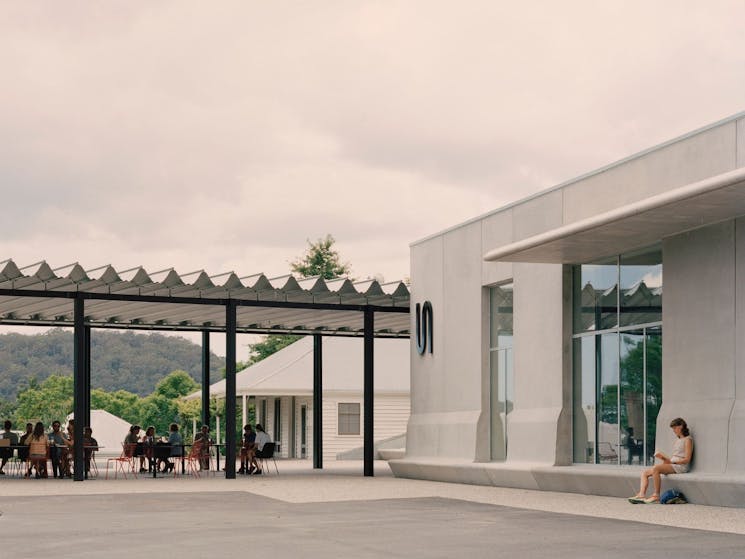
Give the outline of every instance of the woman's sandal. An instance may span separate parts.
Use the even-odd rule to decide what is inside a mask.
[[[628,499],[629,503],[634,504],[644,504],[645,502],[645,498],[643,497],[635,496]]]
[[[644,504],[659,504],[659,496],[657,495],[653,495],[648,498],[643,500]]]

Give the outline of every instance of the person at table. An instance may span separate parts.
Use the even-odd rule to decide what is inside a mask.
[[[148,426],[143,436],[141,441],[143,446],[143,456],[147,459],[148,463],[148,471],[151,472],[153,465],[153,448],[156,441],[155,432],[155,426]]]
[[[243,440],[240,454],[241,462],[241,466],[238,472],[240,474],[251,474],[254,469],[253,463],[254,459],[255,444],[256,434],[253,430],[250,424],[244,426]]]
[[[29,443],[29,459],[30,465],[29,470],[24,477],[30,477],[32,468],[36,468],[36,479],[48,477],[47,470],[47,459],[49,452],[49,446],[52,439],[45,435],[44,426],[42,422],[37,422],[31,436],[27,439]],[[59,431],[59,422],[57,422],[57,431]]]
[[[53,478],[59,478],[61,473],[60,466],[61,449],[66,445],[62,434],[60,430],[61,426],[60,421],[53,421],[52,426],[52,430],[48,435],[51,463],[52,461]]]
[[[83,439],[85,463],[85,478],[87,479],[89,474],[92,457],[94,452],[98,450],[98,442],[92,435],[92,428],[87,425],[84,429],[84,435]]]
[[[265,444],[271,442],[271,439],[265,431],[261,424],[256,424],[256,430],[255,449],[252,461],[252,467],[255,468],[254,475],[263,473],[256,460],[257,454],[260,457]]]
[[[140,458],[140,473],[146,472],[144,465],[145,459],[144,450],[144,446],[140,438],[141,427],[135,424],[131,426],[129,432],[125,438],[124,443],[127,446],[133,445],[134,449],[133,456]]]
[[[197,452],[200,459],[200,470],[209,470],[210,448],[211,441],[209,435],[209,426],[203,425],[199,433],[195,434],[194,443],[200,442],[201,443]]]
[[[28,460],[29,452],[28,445],[29,447],[29,439],[33,433],[33,429],[34,425],[29,422],[26,425],[26,431],[19,439],[19,446],[17,454],[19,459],[23,462],[25,462]],[[30,475],[30,467],[28,472]]]
[[[9,419],[4,422],[4,431],[1,438],[10,440],[10,446],[6,447],[0,447],[0,456],[1,460],[0,465],[0,475],[5,475],[4,468],[9,459],[12,457],[14,449],[11,446],[18,446],[18,438],[17,434],[12,432],[12,423]]]
[[[181,457],[183,452],[183,440],[179,431],[179,427],[176,423],[172,423],[169,428],[169,432],[168,443],[170,447],[170,455],[172,459],[166,466],[166,472],[174,469],[176,460],[174,459]]]
[[[72,477],[72,468],[74,440],[74,419],[70,419],[66,429],[66,433],[62,433],[63,443],[64,446],[60,449],[59,463],[60,471],[60,477]]]

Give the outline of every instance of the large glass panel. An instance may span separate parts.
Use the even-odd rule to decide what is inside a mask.
[[[645,396],[646,408],[646,419],[645,454],[647,465],[652,465],[654,461],[653,455],[655,450],[656,434],[656,423],[659,411],[662,404],[662,331],[661,327],[646,329],[646,392]]]
[[[612,463],[617,464],[619,460],[618,448],[619,440],[618,401],[619,384],[618,351],[619,335],[614,333],[600,335],[600,342],[596,346],[596,361],[599,372],[598,394],[597,463]]]
[[[580,463],[594,463],[595,459],[596,390],[595,385],[595,336],[580,337],[573,340],[574,361],[573,404],[574,409],[573,419],[574,461]]]
[[[620,371],[621,375],[620,392],[621,464],[644,463],[644,439],[645,435],[644,400],[645,352],[645,340],[643,330],[622,333],[620,343]]]
[[[660,247],[639,252],[620,256],[620,284],[621,288],[620,305],[620,326],[625,326],[658,322],[662,321],[662,255]]]
[[[513,283],[494,287],[490,289],[490,417],[491,443],[491,460],[505,460],[507,455],[507,416],[512,408],[513,374]]]
[[[618,326],[618,272],[617,257],[616,258],[594,264],[574,267],[574,333],[609,329]]]
[[[490,349],[499,348],[512,347],[513,327],[513,283],[503,285],[494,287],[490,289],[490,317],[491,321],[490,330]]]

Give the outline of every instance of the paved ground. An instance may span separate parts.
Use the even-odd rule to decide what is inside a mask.
[[[497,557],[517,554],[532,557],[743,557],[745,553],[745,510],[691,505],[671,506],[630,505],[621,499],[471,486],[391,478],[385,464],[376,465],[376,478],[362,478],[360,465],[332,465],[323,474],[315,473],[304,463],[280,462],[281,476],[243,477],[235,481],[216,478],[71,481],[0,479],[0,531],[5,549],[24,549],[22,556],[91,557],[130,557],[142,553],[182,557],[231,556],[254,545],[270,549],[272,557],[408,557]]]

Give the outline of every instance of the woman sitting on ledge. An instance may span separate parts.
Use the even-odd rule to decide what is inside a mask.
[[[690,469],[693,450],[693,441],[686,423],[681,417],[671,420],[670,426],[673,430],[677,438],[673,446],[673,451],[670,457],[663,453],[658,451],[654,456],[663,462],[645,470],[641,475],[639,492],[628,501],[634,504],[643,503],[658,503],[661,489],[661,474],[687,473]],[[654,493],[647,499],[646,494],[650,477],[653,477]]]

